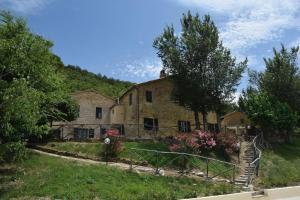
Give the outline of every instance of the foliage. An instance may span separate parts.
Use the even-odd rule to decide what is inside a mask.
[[[28,159],[13,168],[13,165],[6,168],[1,165],[1,171],[6,173],[0,173],[0,199],[26,198],[33,199],[46,197],[53,199],[92,199],[115,200],[130,200],[165,199],[181,199],[191,197],[212,195],[215,194],[225,194],[237,191],[233,185],[226,183],[214,183],[207,181],[192,179],[185,177],[180,178],[176,177],[161,177],[144,174],[131,173],[114,168],[107,167],[97,164],[84,164],[59,158],[51,157],[44,155],[30,154]],[[10,171],[4,169],[11,169]]]
[[[111,129],[109,130],[108,130],[105,136],[106,139],[109,139],[109,144],[105,144],[103,145],[103,149],[102,153],[104,154],[103,157],[108,160],[114,159],[118,158],[119,154],[121,153],[123,149],[123,145],[120,139],[121,136],[120,135],[117,130]]]
[[[105,75],[97,74],[97,75],[87,71],[88,70],[84,70],[77,66],[76,66],[69,65],[64,67],[60,68],[59,72],[64,75],[67,83],[68,90],[71,92],[84,90],[88,90],[92,89],[99,92],[111,97],[116,98],[122,94],[126,89],[133,85],[133,83],[116,79],[106,77]]]
[[[77,115],[77,106],[66,93],[65,88],[64,81],[61,75],[56,72],[57,68],[63,65],[59,58],[51,52],[52,43],[38,35],[31,33],[25,21],[21,18],[15,18],[8,12],[1,12],[0,15],[0,106],[0,139],[3,143],[10,142],[17,142],[32,135],[39,136],[48,133],[48,123],[54,120],[73,120]]]
[[[176,136],[174,141],[172,145],[171,143],[170,149],[171,151],[175,151],[189,153],[187,152],[193,153],[200,154],[203,152],[207,152],[207,151],[212,149],[216,144],[215,140],[213,139],[213,135],[210,133],[197,130],[195,130],[192,134],[180,133]]]
[[[298,112],[300,111],[299,105],[300,103],[300,73],[298,65],[297,67],[297,62],[299,47],[293,47],[290,51],[282,45],[280,51],[273,49],[274,54],[274,58],[264,58],[266,69],[264,72],[260,73],[256,72],[252,72],[254,76],[251,77],[256,80],[255,85],[259,90],[267,92],[271,96],[277,99],[278,101],[287,103],[292,109]]]
[[[297,114],[291,109],[287,103],[283,103],[270,96],[265,92],[261,92],[259,93],[250,91],[242,97],[239,102],[241,109],[245,112],[247,116],[254,125],[258,125],[263,131],[266,139],[269,139],[270,134],[274,134],[277,131],[279,131],[287,134],[287,140],[288,138],[288,134],[293,130],[296,125],[297,121]]]
[[[234,133],[229,133],[221,132],[216,135],[217,147],[216,147],[221,155],[228,160],[230,160],[230,155],[239,151],[237,144],[239,143],[239,141],[237,137]]]
[[[1,153],[2,159],[6,162],[17,162],[22,161],[25,157],[26,159],[27,152],[25,146],[20,142],[11,142],[9,143],[3,144],[3,148]]]
[[[180,35],[176,36],[173,26],[167,26],[161,36],[156,38],[153,45],[162,61],[165,71],[170,74],[169,78],[174,82],[173,96],[173,100],[179,104],[184,106],[194,111],[196,128],[200,130],[199,117],[198,111],[203,115],[204,126],[206,123],[206,112],[213,110],[219,110],[226,101],[230,101],[231,97],[246,66],[246,61],[236,64],[235,58],[231,56],[229,49],[225,48],[219,40],[218,30],[214,23],[208,14],[201,20],[198,14],[195,17],[189,12],[183,15],[181,22],[182,31]]]
[[[251,87],[249,92],[254,91],[265,94],[259,96],[262,97],[256,100],[262,100],[268,107],[267,109],[261,108],[265,111],[271,111],[272,107],[273,106],[274,112],[282,114],[277,117],[280,119],[275,119],[269,114],[265,119],[261,118],[263,121],[264,126],[271,127],[275,125],[274,129],[280,131],[291,131],[295,127],[294,120],[296,111],[299,116],[300,110],[299,106],[300,102],[300,72],[297,63],[299,47],[292,47],[290,51],[282,45],[280,52],[273,48],[274,56],[271,58],[264,58],[266,69],[264,72],[249,71]],[[275,105],[268,105],[271,103],[279,104],[281,105],[274,106]],[[266,100],[262,99],[262,98],[268,96]],[[279,125],[275,126],[278,124],[274,121],[279,121]],[[266,113],[262,113],[261,115],[266,115]],[[298,118],[298,126],[300,122]],[[290,115],[287,113],[291,111]]]
[[[293,138],[290,144],[274,143],[272,145],[272,149],[265,150],[262,155],[260,166],[259,176],[257,180],[256,179],[256,184],[261,185],[267,187],[279,187],[295,185],[299,185],[300,181],[300,173],[299,169],[300,163],[300,138]]]

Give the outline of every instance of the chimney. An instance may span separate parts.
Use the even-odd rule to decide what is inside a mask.
[[[160,79],[167,77],[166,76],[165,70],[161,70],[160,73]]]

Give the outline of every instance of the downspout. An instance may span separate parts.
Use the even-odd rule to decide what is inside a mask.
[[[139,120],[140,122],[139,117],[140,117],[139,112],[140,112],[139,109],[139,88],[137,87],[136,86],[137,90],[137,117],[138,131],[138,136],[140,139],[140,125]]]

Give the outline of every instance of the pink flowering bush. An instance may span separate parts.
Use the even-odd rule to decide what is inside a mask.
[[[123,149],[123,145],[121,141],[121,136],[118,131],[118,130],[113,129],[109,129],[106,133],[105,136],[105,140],[109,140],[110,141],[109,144],[105,144],[104,142],[103,148],[102,155],[105,159],[109,160],[113,160],[117,159],[119,155],[122,151]]]
[[[173,142],[170,146],[170,151],[185,152],[194,153],[198,154],[209,151],[210,150],[216,146],[216,142],[214,139],[212,134],[210,133],[198,130],[196,130],[191,134],[181,133],[175,137],[175,138]]]
[[[230,160],[230,155],[232,155],[238,151],[237,145],[239,142],[239,141],[237,137],[234,133],[229,132],[227,133],[221,133],[217,134],[216,139],[218,144],[217,149],[220,154],[227,160]]]

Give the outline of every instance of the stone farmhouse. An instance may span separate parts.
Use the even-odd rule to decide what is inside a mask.
[[[83,91],[75,93],[72,96],[80,106],[80,114],[78,119],[74,121],[66,123],[57,123],[60,136],[67,139],[73,138],[78,139],[99,139],[109,129],[117,129],[119,133],[128,138],[145,138],[164,137],[174,135],[180,132],[190,132],[195,128],[194,123],[194,116],[192,111],[178,105],[171,100],[172,84],[170,80],[162,73],[159,79],[137,84],[131,87],[116,100],[114,101],[110,98],[98,93],[94,91]],[[209,130],[214,131],[217,126],[216,113],[208,113],[207,120]],[[201,113],[199,113],[200,120],[202,118]],[[204,122],[200,121],[201,125]]]

